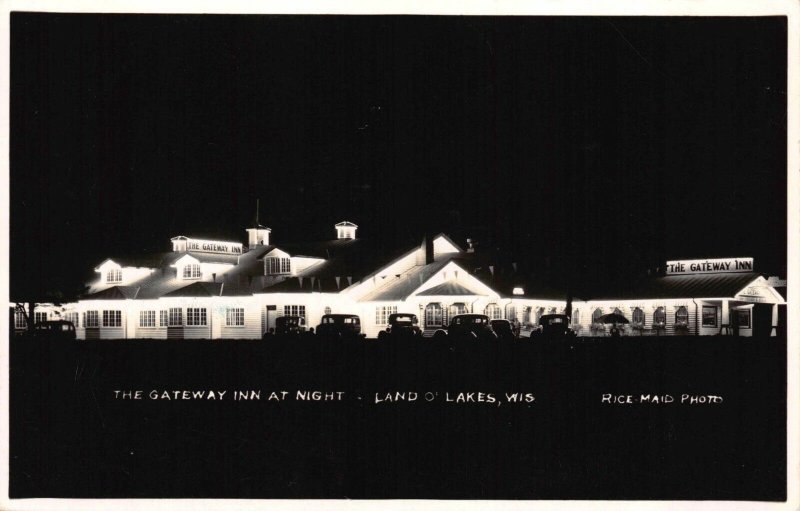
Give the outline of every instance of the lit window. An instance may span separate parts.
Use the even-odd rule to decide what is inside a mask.
[[[122,271],[119,269],[110,269],[106,275],[106,282],[111,283],[122,282]]]
[[[77,312],[69,312],[65,314],[65,320],[68,321],[72,322],[75,327],[79,327],[79,316]]]
[[[99,325],[99,318],[98,311],[86,311],[84,317],[84,326],[87,328],[97,328]]]
[[[244,308],[228,308],[226,311],[226,326],[244,326]]]
[[[506,319],[511,320],[516,320],[517,318],[517,314],[516,307],[514,306],[508,306],[507,308],[506,315]]]
[[[702,326],[707,327],[717,327],[717,307],[713,306],[702,306]]]
[[[15,328],[18,329],[23,329],[27,328],[27,323],[26,318],[23,312],[19,311],[16,311],[15,316]]]
[[[48,317],[46,312],[35,312],[34,315],[35,324],[38,323],[47,321]]]
[[[187,313],[186,322],[187,326],[203,326],[207,325],[207,312],[206,308],[187,308]]]
[[[388,321],[389,315],[397,313],[397,306],[381,306],[376,308],[376,325],[387,325]]]
[[[633,309],[632,313],[632,317],[633,323],[644,324],[645,318],[644,313],[642,309],[638,307],[637,307]]]
[[[284,305],[284,316],[299,316],[305,318],[306,313],[304,305]]]
[[[664,307],[657,307],[653,314],[653,324],[663,326],[666,322],[666,313]]]
[[[688,309],[684,306],[680,306],[676,311],[676,325],[684,326],[688,325]]]
[[[169,308],[168,323],[168,327],[179,327],[183,325],[182,314],[182,308]]]
[[[169,325],[169,320],[168,311],[166,310],[161,310],[160,313],[160,323],[159,323],[161,327],[165,327]]]
[[[155,321],[156,315],[155,311],[140,311],[139,326],[142,327],[156,327]]]
[[[291,273],[291,262],[290,258],[280,257],[267,257],[265,260],[265,271],[266,275],[285,275]]]
[[[426,306],[425,313],[425,327],[442,327],[442,310],[441,306],[437,303],[431,303]]]
[[[197,279],[201,278],[201,272],[199,264],[194,263],[192,264],[188,264],[184,266],[183,271],[183,279]]]
[[[501,311],[500,307],[496,304],[489,304],[485,309],[484,314],[491,319],[501,319]]]
[[[103,327],[121,327],[121,311],[117,310],[103,310]]]

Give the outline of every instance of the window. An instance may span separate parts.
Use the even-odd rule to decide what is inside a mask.
[[[538,307],[535,309],[534,322],[534,323],[538,324],[539,320],[544,313],[544,308],[542,307]]]
[[[598,323],[600,318],[603,314],[602,308],[597,308],[593,311],[592,316],[592,323]]]
[[[121,311],[117,310],[103,310],[103,327],[121,327]]]
[[[653,322],[655,325],[659,325],[663,326],[666,322],[666,313],[664,307],[657,307],[653,314]]]
[[[226,326],[244,326],[244,308],[228,308],[226,311]]]
[[[397,313],[397,306],[381,306],[376,308],[376,319],[375,321],[376,325],[388,325],[388,318],[390,314]]]
[[[207,308],[187,308],[187,312],[186,323],[187,326],[203,326],[207,325]]]
[[[442,308],[440,304],[436,303],[431,303],[426,306],[425,313],[425,327],[442,327]]]
[[[506,312],[506,318],[511,321],[516,320],[517,318],[517,314],[516,307],[512,305],[508,305]]]
[[[284,305],[284,316],[299,316],[305,318],[306,313],[304,305]]]
[[[717,327],[717,306],[702,306],[702,327]]]
[[[688,326],[688,312],[686,306],[680,306],[676,311],[675,322],[677,326]]]
[[[16,311],[15,316],[15,328],[18,329],[23,329],[27,328],[27,323],[26,318],[24,313],[20,311]]]
[[[84,327],[89,328],[95,328],[99,327],[99,320],[98,311],[86,311],[84,317]]]
[[[144,328],[149,327],[156,327],[155,321],[156,315],[155,311],[140,311],[139,326]]]
[[[47,321],[48,317],[46,312],[36,312],[35,311],[34,316],[35,323],[39,323],[42,322]]]
[[[183,325],[182,316],[182,308],[169,308],[168,319],[168,327],[179,327]]]
[[[501,311],[500,307],[496,304],[489,304],[485,309],[484,314],[490,318],[488,319],[501,319]]]
[[[751,313],[750,309],[741,309],[737,310],[731,311],[735,326],[739,328],[750,328]]]
[[[290,258],[280,257],[267,257],[265,260],[265,273],[268,275],[283,275],[291,273],[291,262]]]
[[[328,315],[331,314],[331,307],[327,306],[324,309],[324,314]]]
[[[201,272],[199,264],[194,263],[192,264],[188,264],[184,266],[183,271],[183,279],[197,279],[201,278]]]
[[[638,307],[635,307],[632,312],[632,317],[633,323],[644,324],[645,320],[645,318],[644,313],[642,309]]]
[[[75,327],[78,328],[79,326],[79,314],[76,312],[69,312],[65,314],[65,320],[72,322]]]
[[[523,315],[523,323],[526,324],[530,323],[531,319],[531,315],[532,309],[531,307],[525,307]]]
[[[573,311],[572,316],[572,323],[575,324],[579,324],[580,322],[580,309],[577,309]]]
[[[169,322],[168,317],[168,311],[166,310],[161,310],[160,313],[160,321],[159,326],[164,327],[168,326]]]
[[[122,281],[122,273],[121,269],[110,269],[106,275],[106,283],[116,283]]]

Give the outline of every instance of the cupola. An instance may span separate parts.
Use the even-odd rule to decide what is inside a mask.
[[[351,222],[347,221],[343,221],[335,224],[335,228],[337,232],[337,239],[356,239],[356,231],[358,227],[357,225]]]

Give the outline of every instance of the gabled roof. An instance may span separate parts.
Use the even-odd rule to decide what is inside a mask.
[[[358,227],[357,225],[351,222],[347,221],[343,221],[336,224],[335,223],[335,227]]]
[[[223,284],[214,282],[194,282],[194,283],[162,295],[165,297],[201,297],[220,296]]]
[[[417,265],[399,276],[387,276],[384,284],[369,293],[360,299],[360,301],[385,301],[404,300],[409,297],[412,293],[443,268],[450,262],[450,257],[444,257],[438,261],[425,265]]]
[[[110,260],[124,267],[158,268],[164,264],[171,263],[184,253],[176,252],[156,252],[154,253],[142,253],[137,255],[117,256],[112,256],[105,259],[95,267],[98,268]]]
[[[108,300],[135,299],[141,287],[135,286],[113,286],[101,291],[82,296],[80,300]]]
[[[418,293],[418,296],[485,296],[486,294],[480,291],[474,290],[455,280],[452,279],[444,283]]]
[[[593,300],[612,299],[668,299],[691,298],[718,298],[733,297],[761,276],[756,273],[746,272],[748,273],[732,273],[676,275],[654,278],[632,283],[617,290],[589,298]]]

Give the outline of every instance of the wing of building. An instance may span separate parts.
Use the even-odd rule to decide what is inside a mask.
[[[172,237],[172,250],[140,257],[110,257],[98,263],[86,294],[73,304],[41,304],[35,320],[66,319],[76,324],[78,339],[154,338],[159,339],[260,339],[283,316],[301,316],[309,327],[317,326],[323,314],[358,314],[365,334],[375,338],[387,325],[389,315],[396,312],[417,314],[427,336],[446,326],[453,315],[470,312],[520,322],[524,336],[543,314],[564,313],[571,309],[573,327],[582,335],[605,335],[607,326],[597,323],[599,316],[613,311],[630,318],[629,334],[715,334],[733,329],[743,336],[762,328],[773,329],[778,323],[777,306],[786,302],[765,277],[752,272],[675,275],[650,280],[589,300],[575,300],[568,308],[566,291],[538,286],[518,270],[516,263],[501,265],[469,248],[463,249],[444,234],[426,237],[421,243],[397,251],[356,236],[358,226],[346,220],[335,224],[332,239],[305,243],[276,243],[270,240],[272,230],[257,223],[247,230],[248,244],[183,236]],[[26,328],[19,312],[14,319],[17,330]]]

